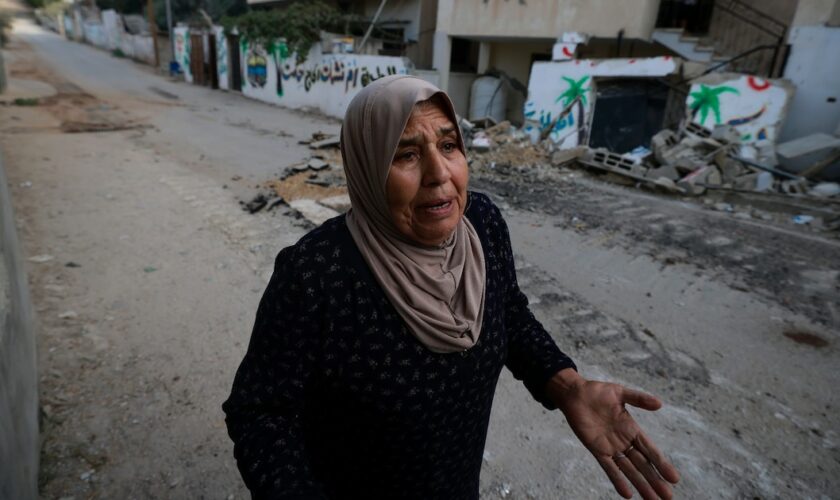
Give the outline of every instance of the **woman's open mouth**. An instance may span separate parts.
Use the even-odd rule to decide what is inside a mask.
[[[421,205],[420,209],[424,212],[430,215],[435,216],[444,216],[449,215],[454,205],[452,199],[448,199],[446,200],[436,200],[431,203],[427,204]]]

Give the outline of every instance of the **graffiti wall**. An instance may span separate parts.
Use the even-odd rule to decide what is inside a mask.
[[[524,110],[525,120],[525,131],[535,139],[541,135],[545,135],[562,149],[571,148],[585,143],[595,103],[595,87],[593,79],[601,77],[662,77],[677,71],[677,63],[673,58],[665,56],[652,58],[587,60],[575,60],[540,62],[534,64],[529,82],[528,95]]]
[[[190,68],[190,43],[189,28],[185,27],[175,27],[173,30],[175,38],[174,45],[175,60],[178,64],[186,82],[188,83],[192,83],[193,79]]]
[[[793,94],[792,86],[781,80],[767,80],[752,76],[733,74],[714,74],[694,81],[691,86],[686,104],[694,122],[712,130],[716,125],[725,124],[734,126],[740,133],[742,142],[751,143],[762,141],[776,142],[788,103]]]
[[[227,40],[223,28],[217,26],[213,28],[216,41],[216,56],[218,81],[219,89],[228,90],[230,86],[229,63],[229,56]]]
[[[314,45],[305,63],[298,65],[294,54],[290,54],[284,42],[279,42],[265,47],[242,40],[239,47],[242,64],[242,93],[248,97],[297,109],[312,108],[334,117],[342,117],[349,102],[362,88],[378,78],[394,74],[407,74],[411,67],[410,61],[404,58],[385,56],[345,54],[322,54],[319,44]]]

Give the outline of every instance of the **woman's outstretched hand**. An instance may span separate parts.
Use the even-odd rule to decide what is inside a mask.
[[[586,380],[573,369],[565,369],[554,375],[547,385],[548,395],[563,412],[571,428],[583,444],[594,456],[612,482],[617,492],[624,498],[632,497],[632,490],[624,479],[629,480],[644,499],[672,498],[671,484],[676,484],[680,476],[674,467],[642,431],[624,406],[628,405],[651,411],[661,408],[661,402],[654,396],[626,388],[617,384]]]

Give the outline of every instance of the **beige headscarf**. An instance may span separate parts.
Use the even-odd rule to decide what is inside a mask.
[[[391,217],[386,196],[386,181],[399,140],[416,103],[441,93],[447,105],[446,114],[456,123],[454,108],[445,93],[426,81],[404,74],[382,78],[365,87],[349,104],[341,130],[341,149],[352,208],[347,216],[347,224],[356,244],[376,279],[412,334],[431,351],[442,353],[462,351],[474,346],[480,336],[484,307],[486,270],[483,251],[476,231],[463,215],[452,235],[441,248],[430,248],[410,241],[398,231]],[[456,126],[460,148],[466,154],[460,129]]]

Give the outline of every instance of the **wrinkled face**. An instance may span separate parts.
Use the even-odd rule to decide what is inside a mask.
[[[439,105],[432,100],[416,104],[403,132],[388,174],[386,192],[390,213],[398,231],[412,241],[428,246],[437,246],[443,243],[452,233],[462,217],[466,205],[468,170],[466,158],[459,148],[456,126]]]

